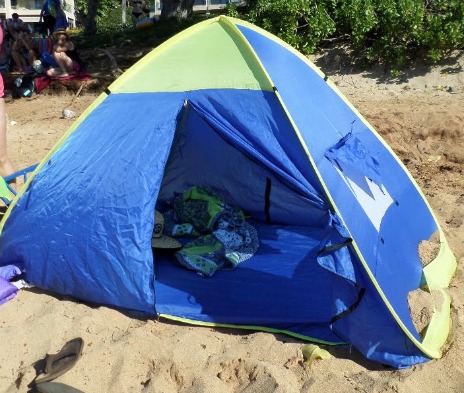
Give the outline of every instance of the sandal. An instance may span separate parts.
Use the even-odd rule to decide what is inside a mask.
[[[58,353],[53,355],[47,354],[45,358],[45,369],[37,375],[35,379],[32,381],[32,385],[36,385],[50,381],[60,376],[69,370],[74,366],[81,356],[84,343],[83,338],[75,338],[75,339],[68,341]]]

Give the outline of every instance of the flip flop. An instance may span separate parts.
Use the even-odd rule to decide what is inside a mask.
[[[42,383],[41,383],[35,387],[37,392],[40,393],[84,393],[84,392],[78,389],[77,389],[65,384],[56,382],[44,382]]]
[[[76,338],[67,342],[58,353],[53,355],[47,354],[45,358],[45,370],[39,373],[32,382],[33,385],[37,385],[46,382],[48,382],[62,375],[73,367],[81,356],[84,343],[83,338]]]

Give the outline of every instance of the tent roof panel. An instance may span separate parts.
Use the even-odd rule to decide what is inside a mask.
[[[141,92],[174,92],[195,90],[209,88],[234,88],[258,90],[272,90],[271,84],[249,45],[242,37],[241,33],[226,21],[218,23],[209,22],[200,24],[183,32],[177,37],[158,47],[135,65],[110,86],[110,90],[114,93]]]

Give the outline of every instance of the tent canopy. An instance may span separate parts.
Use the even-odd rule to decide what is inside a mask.
[[[455,268],[455,259],[422,193],[399,160],[366,121],[311,62],[286,44],[259,28],[239,20],[220,16],[191,27],[152,51],[110,86],[78,120],[45,158],[13,203],[3,224],[0,240],[1,265],[17,264],[26,274],[28,280],[37,286],[91,302],[150,313],[199,324],[233,326],[279,332],[328,344],[350,343],[370,359],[403,368],[438,356],[448,333],[450,300],[445,293],[424,338],[416,331],[408,305],[408,293],[423,287],[440,290],[448,285]],[[167,202],[173,194],[199,185],[213,188],[230,204],[243,210],[259,233],[260,247],[252,258],[231,271],[220,271],[211,279],[204,278],[172,262],[172,256],[151,250],[154,210]],[[437,229],[441,234],[441,249],[437,258],[424,269],[416,249],[420,241],[429,239]]]

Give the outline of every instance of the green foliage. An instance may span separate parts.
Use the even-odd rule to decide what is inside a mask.
[[[303,52],[309,53],[314,51],[321,39],[326,37],[335,32],[335,25],[329,14],[335,1],[333,0],[257,0],[252,2],[244,14],[240,14],[241,17],[273,33],[291,45]],[[237,10],[232,7],[228,7],[228,15],[237,16]]]
[[[195,16],[187,20],[179,20],[175,19],[157,21],[153,26],[142,29],[134,29],[130,17],[130,7],[127,8],[126,23],[122,23],[122,8],[120,4],[113,8],[108,10],[104,17],[97,14],[97,34],[91,35],[77,34],[74,38],[79,47],[83,48],[106,47],[116,45],[123,45],[143,47],[155,47],[180,31],[206,18],[202,15]]]
[[[344,39],[349,42],[361,58],[371,63],[386,63],[392,65],[402,65],[413,59],[421,59],[435,62],[448,55],[454,50],[464,48],[464,0],[248,0],[246,7],[239,8],[229,5],[226,11],[228,15],[244,19],[269,31],[306,54],[312,53],[328,41]],[[98,35],[85,38],[87,43],[102,46],[116,44],[128,37],[128,41],[142,44],[155,45],[208,16],[196,15],[186,20],[171,20],[158,22],[152,27],[139,31],[132,28],[130,17],[130,6],[127,7],[126,23],[122,24],[120,0],[77,0],[76,7],[82,15],[86,15],[88,1],[99,1],[96,24]]]
[[[402,73],[400,70],[396,69],[392,69],[391,71],[390,69],[390,77],[393,79],[397,79],[401,77]]]
[[[424,53],[427,59],[438,61],[446,52],[463,46],[464,42],[463,37],[464,27],[462,15],[463,4],[461,0],[428,0],[377,0],[350,0],[341,3],[341,7],[336,14],[337,25],[352,37],[352,42],[355,47],[365,49],[365,53],[368,59],[375,62],[382,61],[397,64],[403,64],[412,58],[416,58]],[[461,8],[460,15],[455,12]],[[451,29],[454,34],[450,40]]]
[[[459,0],[250,0],[248,6],[241,11],[229,6],[228,15],[237,16],[263,27],[306,54],[312,53],[326,39],[337,39],[341,37],[349,37],[351,45],[373,63],[381,62],[399,65],[404,64],[411,60],[420,58],[425,60],[436,61],[450,54],[452,50],[464,48],[464,0]]]
[[[444,55],[449,54],[454,48],[464,48],[464,2],[461,0],[436,0],[427,2],[425,14],[424,27],[420,42],[427,50],[427,54],[429,58],[435,61]]]
[[[362,46],[365,41],[367,33],[371,31],[377,25],[377,20],[374,6],[372,0],[349,0],[345,1],[341,1],[334,13],[334,16],[337,23],[337,30],[343,32],[349,33],[353,44],[356,47]]]
[[[129,10],[130,10],[130,6],[126,11],[126,22],[124,25],[122,22],[122,8],[120,3],[111,8],[107,8],[103,14],[100,9],[97,15],[96,20],[97,30],[98,34],[117,34],[122,32],[128,28],[132,26]]]
[[[119,8],[119,13],[121,9],[121,0],[98,0],[97,23],[104,20],[114,10]],[[75,0],[75,8],[78,13],[82,15],[87,15],[89,7],[88,6],[88,0]]]

